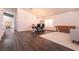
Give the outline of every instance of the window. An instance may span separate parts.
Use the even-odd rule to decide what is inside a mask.
[[[53,19],[48,19],[46,20],[45,21],[45,27],[53,27]]]

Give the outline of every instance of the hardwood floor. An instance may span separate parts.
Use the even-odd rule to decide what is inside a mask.
[[[50,32],[52,31],[48,31],[41,33],[34,33],[30,31],[19,32],[15,32],[10,29],[7,29],[6,34],[5,38],[4,36],[3,38],[0,42],[0,50],[3,51],[71,51],[73,50],[68,48],[55,43],[43,38],[39,37],[39,35],[45,33]]]

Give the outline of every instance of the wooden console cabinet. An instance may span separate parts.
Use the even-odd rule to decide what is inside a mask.
[[[56,26],[56,31],[58,31],[68,33],[70,32],[70,29],[75,29],[77,27],[73,26]]]

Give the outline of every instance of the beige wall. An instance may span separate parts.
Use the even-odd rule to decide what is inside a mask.
[[[0,8],[0,26],[4,25],[3,24],[3,9]]]
[[[75,11],[73,12],[68,12],[54,16],[51,17],[54,19],[54,26],[59,25],[70,25],[79,26],[79,11]]]
[[[20,9],[17,9],[16,24],[16,30],[19,31],[25,31],[29,29],[29,27],[30,29],[32,24],[36,24],[40,22],[39,21],[42,19],[37,19],[37,15],[36,17],[35,15],[28,12],[24,10],[19,8]]]
[[[3,25],[3,9],[0,8],[0,25]]]

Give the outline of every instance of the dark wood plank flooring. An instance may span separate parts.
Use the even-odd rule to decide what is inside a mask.
[[[56,43],[50,41],[46,39],[39,37],[40,34],[42,34],[50,32],[50,31],[39,33],[34,33],[30,31],[19,32],[15,32],[10,29],[7,29],[6,33],[6,37],[5,35],[2,40],[0,42],[0,50],[3,51],[71,51],[73,50],[66,47],[60,45]]]

